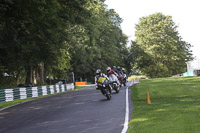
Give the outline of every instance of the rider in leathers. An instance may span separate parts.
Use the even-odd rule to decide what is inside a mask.
[[[118,85],[120,85],[119,81],[117,77],[118,74],[109,67],[107,67],[107,76],[108,76],[110,81],[113,82],[117,82]]]
[[[108,80],[109,80],[108,76],[103,73],[102,73],[100,69],[97,69],[96,71],[95,82],[97,85],[97,82],[100,77],[104,77]],[[112,88],[111,86],[108,87],[111,87],[110,89],[112,90]],[[95,88],[98,89],[98,88],[99,87]]]
[[[100,77],[104,77],[108,79],[108,78],[103,72],[102,74],[100,69],[98,69],[96,70],[95,83],[97,83],[97,82]]]

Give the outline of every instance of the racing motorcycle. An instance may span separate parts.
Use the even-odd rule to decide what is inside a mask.
[[[120,83],[120,88],[122,86],[123,82],[123,78],[122,74],[119,74],[118,79]]]
[[[127,80],[127,76],[124,72],[123,77],[122,83],[125,85],[123,86],[126,86]]]
[[[115,93],[119,93],[120,86],[116,83],[118,82],[116,82],[115,81],[111,83],[112,88],[117,92]]]
[[[97,81],[97,88],[96,89],[101,91],[101,92],[105,97],[106,95],[107,100],[110,100],[111,98],[111,88],[112,88],[109,83],[109,80],[108,79],[104,77],[100,77]]]

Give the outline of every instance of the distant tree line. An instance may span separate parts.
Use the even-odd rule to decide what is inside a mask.
[[[112,9],[108,9],[103,0],[1,0],[0,5],[0,84],[17,84],[22,82],[29,83],[37,82],[37,84],[45,84],[46,78],[66,78],[66,72],[74,71],[76,79],[81,78],[92,81],[96,70],[98,68],[105,70],[107,66],[119,65],[129,70],[131,69],[130,62],[128,57],[129,51],[126,46],[128,37],[124,34],[122,32],[120,25],[122,22],[122,18]],[[5,82],[7,80],[10,82]]]

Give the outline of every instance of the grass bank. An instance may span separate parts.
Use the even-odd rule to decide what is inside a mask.
[[[129,81],[143,79],[147,79],[147,77],[142,75],[131,75],[130,78],[129,76],[127,80]]]
[[[43,96],[35,97],[33,97],[25,99],[21,99],[8,102],[0,103],[0,109],[1,109],[12,106],[18,104],[30,101],[36,99],[42,98],[53,95],[57,95],[65,92],[61,92],[62,93],[56,93]],[[75,89],[74,90],[70,90],[66,91],[67,92],[80,90],[81,89],[86,88],[86,86],[75,86]]]
[[[178,77],[176,78],[168,78],[148,79],[140,80],[140,84],[137,84],[132,87],[132,97],[134,109],[131,120],[129,122],[129,128],[128,133],[200,133],[200,77]],[[152,104],[146,104],[146,99],[147,91],[149,91],[150,97]]]

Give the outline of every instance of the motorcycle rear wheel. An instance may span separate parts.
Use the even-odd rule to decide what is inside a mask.
[[[126,82],[125,81],[124,86],[126,86]]]

